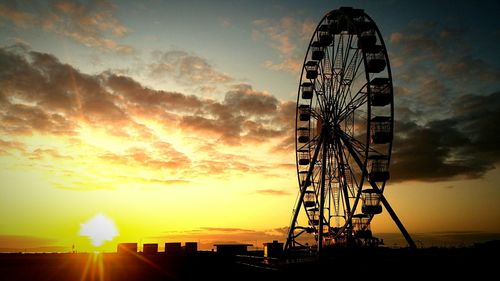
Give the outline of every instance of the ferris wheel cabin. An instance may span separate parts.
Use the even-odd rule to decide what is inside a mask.
[[[309,165],[310,161],[309,156],[309,151],[307,150],[300,150],[298,151],[299,155],[298,160],[299,161],[299,165]]]
[[[311,51],[312,53],[311,58],[314,60],[319,61],[323,59],[325,54],[324,50],[323,52],[323,47],[320,41],[316,41],[311,44]]]
[[[354,234],[357,238],[363,238],[361,239],[371,238],[372,236],[372,232],[370,226],[370,216],[365,214],[356,214],[352,216],[352,226]]]
[[[309,121],[311,116],[311,111],[310,106],[305,104],[300,104],[298,108],[299,114],[299,120],[302,121]]]
[[[305,65],[306,74],[306,78],[309,79],[316,79],[318,75],[318,63],[315,61],[308,61]]]
[[[377,190],[373,189],[362,190],[362,213],[371,215],[380,214],[382,211],[382,207],[380,204],[380,194]]]
[[[386,65],[385,57],[384,52],[383,46],[379,45],[372,45],[374,46],[367,47],[363,47],[366,53],[367,60],[366,71],[372,73],[379,73],[385,69]]]
[[[369,157],[369,162],[368,166],[369,170],[369,179],[372,181],[377,182],[381,182],[389,180],[390,176],[388,168],[389,161],[387,157],[386,156],[378,155],[374,155]]]
[[[298,142],[301,143],[305,143],[309,142],[310,138],[309,132],[309,128],[307,127],[301,127],[297,129],[298,138]]]
[[[303,82],[301,86],[302,96],[303,99],[310,99],[313,97],[313,93],[314,87],[313,83],[307,82]]]
[[[382,116],[377,116],[371,119],[371,139],[372,143],[377,144],[384,144],[388,143],[392,141],[392,130],[391,126],[392,122],[390,117]]]
[[[306,190],[304,194],[304,205],[307,209],[308,208],[316,206],[316,196],[314,191],[312,190]]]
[[[320,219],[320,213],[318,208],[314,208],[307,210],[307,212],[309,217],[309,221],[310,225],[319,225]]]
[[[330,45],[332,42],[332,37],[330,33],[328,25],[322,25],[318,28],[318,32],[319,42],[322,47]]]
[[[370,81],[370,101],[372,106],[385,106],[390,104],[392,99],[392,93],[391,89],[390,80],[386,78],[377,77]]]

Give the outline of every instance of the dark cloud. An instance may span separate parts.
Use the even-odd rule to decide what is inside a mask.
[[[244,114],[259,115],[271,114],[274,115],[277,110],[279,102],[274,96],[260,92],[254,91],[250,85],[246,85],[237,85],[231,90],[226,93],[224,100],[224,102],[229,108],[239,110]]]
[[[463,34],[468,31],[464,28],[453,26],[446,26],[434,21],[415,21],[401,31],[392,33],[389,41],[392,45],[398,58],[404,58],[404,62],[413,62],[429,60],[434,61],[448,59],[452,56],[458,53],[469,52],[469,46],[463,42]],[[454,46],[451,50],[450,46]]]
[[[109,132],[118,136],[131,136],[130,131],[143,135],[149,135],[148,129],[132,119],[132,113],[148,118],[156,117],[169,127],[178,127],[193,133],[209,134],[227,144],[237,145],[243,142],[265,142],[269,139],[282,137],[284,132],[289,132],[293,114],[291,103],[281,103],[272,95],[254,90],[249,84],[235,85],[225,93],[225,97],[221,102],[210,99],[202,99],[195,96],[180,93],[154,90],[146,87],[129,77],[117,75],[109,72],[94,76],[83,74],[67,64],[63,64],[51,55],[19,49],[10,50],[5,48],[0,51],[0,59],[5,67],[0,68],[0,84],[3,90],[0,96],[0,104],[3,108],[4,115],[3,122],[4,131],[25,132],[32,130],[72,134],[82,121],[97,127],[103,127]]]
[[[453,77],[458,80],[461,80],[466,82],[475,81],[496,81],[500,80],[500,70],[494,67],[483,60],[469,55],[466,56],[462,57],[456,61],[445,63],[447,62],[438,63],[437,67],[440,72],[448,77]]]
[[[468,30],[456,22],[451,21],[444,24],[440,22],[414,22],[399,32],[393,33],[390,37],[391,60],[395,61],[394,81],[395,85],[395,118],[396,122],[391,171],[391,179],[397,181],[411,180],[428,181],[441,181],[459,178],[480,178],[487,172],[494,169],[500,158],[496,144],[499,140],[493,124],[500,121],[499,88],[500,69],[483,58],[472,43],[465,40]]]
[[[431,121],[422,126],[414,122],[396,122],[393,157],[391,168],[392,180],[399,181],[409,180],[432,181],[449,180],[457,177],[464,178],[478,178],[494,168],[500,160],[500,149],[498,145],[500,137],[497,133],[496,125],[500,120],[500,92],[486,96],[474,95],[460,96],[452,106],[452,114],[449,118],[437,121]]]
[[[419,247],[461,247],[472,246],[477,244],[500,239],[500,233],[479,231],[448,231],[444,232],[413,233],[412,232],[412,237]],[[402,235],[398,233],[378,233],[377,236],[383,239],[385,245],[390,246],[406,247],[407,243]]]
[[[481,95],[497,91],[500,86],[500,68],[494,62],[489,60],[474,43],[467,39],[471,31],[461,26],[460,22],[449,21],[445,22],[428,21],[426,22],[414,22],[400,31],[391,34],[389,46],[391,62],[395,67],[393,74],[394,83],[397,88],[406,90],[402,92],[396,92],[396,102],[401,106],[407,107],[414,111],[422,111],[421,121],[427,122],[431,120],[447,118],[449,106],[458,96],[472,93]],[[485,30],[478,30],[479,35]]]
[[[2,112],[0,112],[0,130],[6,134],[15,135],[28,135],[34,132],[45,133],[56,135],[73,135],[76,125],[68,120],[60,114],[54,113],[50,114],[36,107],[19,104],[9,104],[8,108],[3,108]]]
[[[131,104],[149,108],[155,108],[162,107],[168,111],[181,112],[189,111],[190,112],[198,110],[202,107],[203,101],[193,95],[185,95],[180,93],[163,91],[158,91],[147,88],[131,78],[126,76],[121,76],[110,73],[105,76],[106,85],[117,95],[120,95],[126,98]]]

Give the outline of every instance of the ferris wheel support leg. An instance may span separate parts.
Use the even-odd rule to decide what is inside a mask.
[[[387,200],[380,191],[380,189],[375,182],[368,181],[373,188],[373,189],[377,190],[380,195],[381,201],[393,220],[396,224],[406,240],[410,248],[415,249],[416,245],[412,238],[403,225],[392,208]],[[345,134],[340,134],[341,139],[343,140],[346,146],[356,162],[359,166],[359,167],[363,169],[363,176],[367,173],[361,160],[356,153],[353,148]]]
[[[378,193],[380,194],[381,203],[382,202],[385,208],[389,213],[391,217],[394,221],[403,235],[407,242],[410,248],[415,249],[417,248],[415,243],[394,211],[385,197],[382,193]],[[375,184],[372,183],[372,188],[374,185],[377,186]],[[378,187],[374,188],[379,191]]]
[[[302,205],[306,188],[310,182],[310,178],[317,158],[323,141],[323,135],[320,135],[311,163],[306,178],[304,186],[301,186],[300,195],[294,210],[292,221],[288,234],[287,240],[285,246],[285,251],[289,249],[294,239],[295,239],[294,234],[295,227],[299,212]]]

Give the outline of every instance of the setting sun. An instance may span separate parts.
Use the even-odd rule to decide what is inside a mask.
[[[112,241],[118,234],[117,228],[112,220],[104,215],[99,213],[90,219],[86,222],[81,224],[81,228],[79,234],[82,236],[87,236],[91,241],[92,245],[97,247],[102,245],[106,241]]]

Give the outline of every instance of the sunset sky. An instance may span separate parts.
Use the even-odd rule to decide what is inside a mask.
[[[205,244],[223,241],[249,242],[260,246],[262,242],[277,239],[284,242],[298,190],[295,166],[294,133],[295,104],[302,63],[312,31],[325,13],[342,6],[362,8],[374,19],[384,36],[391,62],[395,91],[395,131],[391,176],[385,194],[410,233],[423,237],[454,239],[457,243],[479,237],[500,237],[500,133],[500,23],[498,16],[500,4],[496,1],[367,1],[7,1],[0,0],[0,251],[70,251],[73,244],[79,251],[114,250],[117,242],[152,242],[195,241]],[[97,248],[81,233],[88,221],[97,216],[115,224],[117,236]],[[374,233],[396,233],[397,228],[384,211],[372,222]]]

